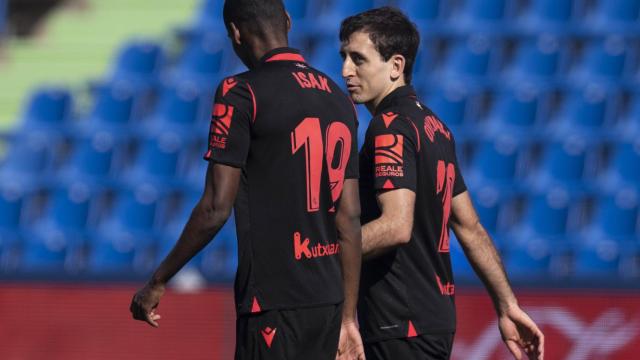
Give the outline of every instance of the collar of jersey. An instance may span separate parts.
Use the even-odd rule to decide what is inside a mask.
[[[301,54],[299,50],[287,47],[278,48],[271,50],[264,55],[260,60],[261,63],[264,63],[278,61],[293,61],[305,63],[306,61]]]
[[[376,109],[375,115],[378,115],[396,104],[398,100],[410,98],[415,100],[416,96],[416,92],[411,85],[405,85],[396,89],[386,96],[381,102]]]

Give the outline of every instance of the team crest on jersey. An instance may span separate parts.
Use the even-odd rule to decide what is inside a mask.
[[[404,176],[403,169],[403,145],[404,139],[402,135],[384,134],[375,137],[375,159],[376,177],[400,177]]]
[[[227,140],[230,129],[234,110],[233,106],[217,103],[214,106],[210,127],[210,146],[215,148],[224,149],[226,148]]]

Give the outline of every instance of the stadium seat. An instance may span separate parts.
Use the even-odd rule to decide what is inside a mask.
[[[620,142],[614,146],[612,157],[609,164],[608,173],[605,180],[609,183],[607,187],[612,188],[619,187],[619,184],[628,184],[637,187],[640,183],[640,159],[640,141],[636,140],[632,142]]]
[[[507,32],[508,28],[506,19],[510,9],[511,2],[503,0],[467,0],[462,3],[461,9],[454,13],[450,21],[454,29],[460,31],[463,36],[481,31],[482,32],[496,32],[501,34]]]
[[[99,131],[89,137],[76,140],[68,161],[59,172],[58,176],[63,179],[82,179],[96,183],[100,183],[104,184],[108,183],[108,177],[122,169],[125,158],[125,155],[129,145],[128,141],[119,139],[109,132]]]
[[[484,141],[480,143],[471,164],[471,173],[469,178],[478,177],[482,180],[505,182],[509,183],[514,179],[517,174],[522,155],[524,148],[519,145],[517,139],[508,135],[501,135],[497,139]]]
[[[207,33],[192,40],[188,45],[177,67],[174,79],[182,81],[188,80],[198,84],[202,83],[207,89],[215,85],[222,69],[225,52],[228,47],[227,40],[218,33]]]
[[[128,82],[118,81],[113,83],[109,83],[99,87],[93,97],[93,106],[89,118],[78,124],[79,132],[75,136],[82,136],[84,134],[99,130],[117,131],[118,136],[124,136],[130,132],[128,125],[132,123],[134,119],[137,119],[143,93]]]
[[[112,209],[90,238],[90,252],[88,267],[91,272],[98,273],[112,273],[132,271],[141,272],[149,270],[154,263],[153,247],[156,241],[153,232],[153,227],[156,222],[156,216],[159,203],[165,195],[160,189],[148,184],[143,184],[136,187],[120,191],[116,198]]]
[[[478,78],[489,74],[493,67],[494,57],[500,52],[500,42],[485,35],[473,34],[466,39],[462,39],[451,43],[451,47],[448,52],[443,70],[445,76]]]
[[[32,92],[26,105],[22,119],[22,130],[28,130],[31,128],[44,128],[50,131],[60,131],[70,117],[72,109],[72,97],[68,89],[60,87],[42,87]]]
[[[86,240],[86,232],[91,214],[92,204],[99,199],[99,192],[89,184],[80,182],[75,182],[52,190],[43,216],[26,231],[26,241],[22,266],[24,271],[43,271],[49,268],[56,268],[68,271],[76,271],[80,269],[82,260],[81,256]]]
[[[436,0],[399,0],[398,7],[411,17],[412,21],[422,22],[426,21],[431,22],[439,19],[443,13],[443,6],[445,6],[446,1]]]
[[[589,43],[586,48],[582,61],[578,66],[577,70],[574,75],[577,79],[587,82],[592,78],[614,80],[620,78],[623,74],[627,66],[628,58],[629,45],[625,39],[621,36],[609,36],[601,40],[596,40]]]
[[[505,74],[515,77],[517,80],[522,78],[537,79],[549,79],[556,74],[563,63],[564,59],[565,47],[566,42],[557,36],[549,34],[543,34],[533,37],[522,38],[517,44],[514,59],[512,63],[506,70]]]
[[[495,98],[489,112],[488,119],[485,129],[487,133],[495,135],[506,132],[518,137],[527,137],[531,138],[535,136],[538,129],[538,117],[546,95],[543,89],[533,84],[522,83],[516,86],[506,87],[495,93]]]
[[[590,155],[590,144],[585,138],[578,136],[570,136],[562,140],[553,141],[546,143],[543,152],[540,166],[532,179],[534,186],[538,189],[548,188],[551,184],[559,184],[570,186],[575,190],[579,188],[583,185],[582,180],[586,178],[589,155]]]
[[[548,240],[538,237],[510,247],[505,256],[505,268],[510,277],[517,279],[531,279],[538,280],[549,275],[553,246]]]
[[[193,30],[203,33],[225,31],[223,20],[223,10],[224,0],[202,0],[199,10],[196,13],[196,17],[193,21]]]
[[[525,226],[526,230],[531,230],[535,234],[545,236],[561,236],[566,234],[570,220],[570,213],[573,206],[577,206],[575,197],[572,196],[568,190],[562,187],[553,187],[545,191],[531,194],[527,204],[523,221]]]
[[[583,86],[576,85],[566,93],[559,115],[559,118],[554,120],[554,124],[549,126],[549,130],[556,136],[564,137],[567,134],[574,134],[578,133],[587,136],[591,136],[595,138],[601,137],[605,132],[603,126],[608,123],[613,104],[615,106],[616,96],[615,89],[610,89],[598,83],[590,83]]]
[[[462,82],[456,81],[454,82],[445,82],[438,84],[425,83],[419,86],[427,88],[426,90],[425,103],[446,125],[452,129],[456,137],[460,136],[464,137],[465,127],[473,122],[467,119],[468,114],[474,114],[478,104],[480,96],[479,92],[475,89]]]
[[[482,186],[473,192],[473,202],[482,224],[490,234],[495,234],[500,228],[501,213],[503,208],[508,205],[509,200],[508,196],[501,193],[499,188],[495,186]]]
[[[340,55],[340,44],[337,38],[333,37],[331,38],[323,38],[314,49],[313,54],[310,59],[310,63],[312,66],[325,73],[342,88],[346,90],[342,76],[342,61]]]
[[[576,251],[574,265],[574,275],[578,278],[588,278],[593,279],[599,277],[614,277],[618,275],[619,269],[621,253],[620,243],[604,238],[584,242],[582,246]]]
[[[640,0],[619,0],[615,1],[603,0],[599,0],[593,10],[590,17],[586,19],[588,23],[589,27],[594,27],[602,33],[618,32],[623,33],[637,32],[638,28],[638,19],[640,15]]]
[[[198,88],[197,84],[190,82],[180,82],[164,89],[158,104],[153,114],[144,123],[144,134],[149,135],[169,131],[175,131],[187,135],[195,130],[195,126],[198,126],[199,130],[206,132],[208,127],[209,115],[204,113],[204,93]]]
[[[568,26],[571,22],[576,9],[575,0],[534,0],[530,2],[529,10],[525,12],[523,17],[519,22],[524,30],[533,33],[541,31],[563,32],[569,30]]]
[[[159,185],[170,185],[175,179],[176,174],[183,164],[184,159],[186,139],[175,132],[167,132],[154,137],[145,139],[141,144],[133,166],[128,174],[124,175],[124,180],[133,183],[137,183],[141,181],[151,181]]]
[[[638,229],[639,213],[639,197],[638,190],[633,188],[624,188],[614,193],[604,196],[598,199],[594,222],[595,227],[609,237],[614,238],[618,238],[633,237]]]
[[[284,2],[286,10],[289,14],[294,23],[293,26],[295,26],[297,21],[304,20],[309,16],[310,0],[285,0]]]
[[[130,81],[138,86],[143,85],[152,85],[155,76],[158,72],[162,63],[163,51],[159,45],[151,41],[139,40],[132,40],[123,45],[114,63],[111,81],[120,80]]]
[[[58,135],[52,133],[39,132],[20,134],[14,138],[9,145],[4,158],[0,163],[0,182],[9,181],[17,181],[34,185],[46,181],[48,176],[55,170],[55,166],[59,160],[62,146],[62,138]]]

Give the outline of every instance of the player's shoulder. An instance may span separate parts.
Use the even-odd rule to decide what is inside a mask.
[[[220,97],[224,97],[230,94],[237,94],[246,92],[251,91],[250,78],[250,72],[244,72],[228,76],[220,80],[216,89],[216,96]]]

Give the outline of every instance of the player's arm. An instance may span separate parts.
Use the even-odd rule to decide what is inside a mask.
[[[155,314],[155,309],[168,281],[190,260],[211,241],[229,218],[238,189],[241,169],[211,162],[207,170],[205,189],[201,198],[194,208],[175,246],[159,266],[144,287],[136,293],[131,305],[131,311],[135,319],[145,321],[154,327],[158,326],[159,315]]]
[[[415,194],[413,191],[406,189],[397,189],[378,193],[377,200],[382,213],[380,217],[366,224],[362,228],[362,236],[363,256],[365,260],[374,258],[400,245],[410,242],[413,225]]]
[[[520,307],[508,281],[501,259],[489,235],[480,222],[479,218],[472,204],[469,194],[465,191],[452,199],[452,215],[450,219],[450,224],[471,265],[485,285],[490,295],[499,318],[499,324],[503,339],[510,350],[516,358],[520,358],[520,351],[517,346],[522,347],[530,358],[537,359],[543,357],[544,347],[544,336],[536,325]]]
[[[338,209],[336,213],[336,226],[338,233],[338,238],[341,249],[341,261],[343,272],[343,279],[345,298],[343,309],[343,321],[349,321],[356,322],[356,308],[358,293],[361,263],[361,251],[362,247],[361,238],[360,215],[360,208],[358,182],[356,179],[346,179],[344,183],[343,189]]]

